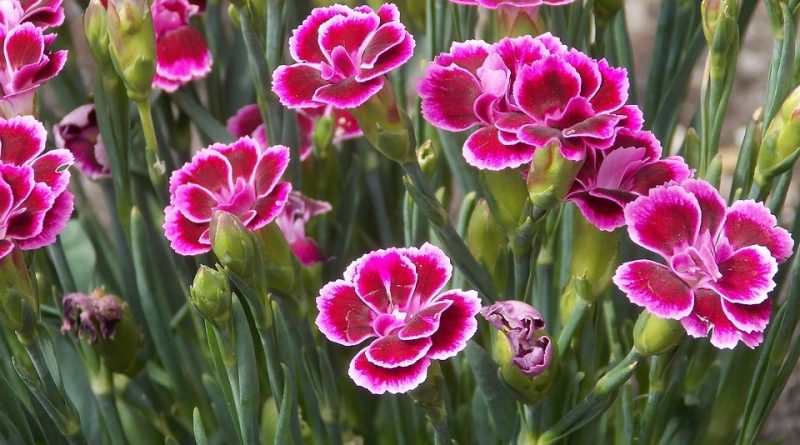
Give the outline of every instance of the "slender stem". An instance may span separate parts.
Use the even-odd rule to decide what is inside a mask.
[[[152,185],[158,191],[162,182],[165,171],[164,163],[159,159],[158,148],[158,144],[154,127],[151,107],[148,100],[144,100],[136,103],[140,119],[145,140],[146,156],[146,161]]]
[[[433,424],[435,435],[435,445],[451,445],[450,437],[447,424],[447,420],[446,419],[441,422]]]
[[[588,307],[588,303],[584,299],[579,297],[576,294],[574,305],[567,322],[564,326],[558,338],[557,343],[559,353],[563,353],[567,348],[571,340],[582,321]]]
[[[117,408],[113,384],[112,373],[106,368],[102,366],[99,372],[92,381],[92,386],[100,408],[100,410],[112,445],[125,445],[128,443],[122,425]]]

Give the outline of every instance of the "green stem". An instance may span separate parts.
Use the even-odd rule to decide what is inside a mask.
[[[567,322],[564,326],[558,338],[557,343],[559,353],[563,354],[566,350],[571,340],[582,321],[588,307],[588,303],[582,298],[576,295],[574,306]]]
[[[116,405],[116,398],[114,392],[112,374],[108,369],[103,366],[98,375],[94,376],[92,386],[99,405],[102,416],[110,439],[110,443],[114,445],[124,445],[128,444]]]
[[[143,100],[136,103],[142,127],[143,134],[145,139],[146,156],[145,157],[151,182],[155,189],[159,190],[162,183],[165,172],[165,167],[163,162],[159,159],[158,148],[158,144],[154,127],[151,107],[148,100]]]

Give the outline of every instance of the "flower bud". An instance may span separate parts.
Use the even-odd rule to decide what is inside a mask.
[[[482,264],[489,272],[498,290],[502,291],[505,287],[508,270],[507,247],[507,239],[503,228],[499,225],[490,211],[487,201],[482,199],[476,203],[469,220],[467,228],[467,244],[470,251],[478,262]]]
[[[114,66],[127,89],[129,98],[134,101],[141,102],[148,99],[156,69],[156,52],[154,27],[149,7],[146,0],[108,0],[107,17],[108,35],[110,42],[111,58]]]
[[[572,254],[570,260],[570,268],[574,289],[578,296],[589,302],[595,301],[601,294],[607,290],[611,283],[611,279],[616,269],[617,264],[616,260],[619,248],[619,231],[607,232],[599,230],[593,225],[579,212],[575,212],[573,235]]]
[[[790,169],[800,155],[800,87],[797,87],[787,98],[782,105],[779,113],[774,117],[766,131],[760,147],[755,175],[755,179],[758,184],[763,186],[774,178]]]
[[[524,208],[527,195],[527,191],[524,180],[520,173],[519,169],[505,169],[500,171],[484,170],[480,171],[480,177],[488,192],[489,197],[492,201],[491,207],[500,223],[507,232],[513,232],[518,226]]]
[[[26,267],[22,252],[16,248],[0,260],[0,322],[9,329],[17,331],[18,335],[25,336],[31,335],[39,318],[39,305],[38,300],[32,290],[30,276]]]
[[[104,365],[113,372],[133,377],[143,368],[147,361],[147,350],[144,343],[144,334],[137,324],[128,305],[123,305],[122,317],[116,326],[113,338],[101,338],[96,346]]]
[[[89,48],[97,64],[101,71],[113,70],[113,66],[109,49],[110,44],[107,26],[107,11],[100,0],[91,0],[86,9],[84,16],[84,29]]]
[[[565,159],[557,145],[552,144],[536,150],[527,179],[528,192],[532,203],[538,208],[547,210],[556,207],[563,201],[584,161],[572,161]]]
[[[267,282],[270,288],[275,289],[289,295],[293,294],[295,289],[295,278],[296,264],[295,255],[286,240],[285,236],[276,223],[270,223],[255,233],[257,241],[262,245],[260,250],[263,256]]]
[[[259,259],[255,236],[252,232],[244,226],[238,217],[230,213],[222,211],[215,211],[209,227],[209,231],[212,249],[222,265],[228,268],[243,279],[247,280],[255,277],[256,272],[259,268]]]
[[[333,142],[334,134],[336,126],[335,125],[331,114],[324,114],[316,120],[314,125],[313,134],[314,148],[318,150],[327,150]],[[318,153],[320,156],[322,153]]]
[[[707,41],[712,50],[722,49],[728,47],[734,40],[738,32],[737,23],[738,7],[735,0],[703,0],[701,4],[701,11],[703,31]]]
[[[645,310],[640,315],[636,322],[633,333],[635,350],[641,355],[646,356],[660,355],[672,349],[685,336],[685,331],[678,320],[660,318]]]
[[[432,179],[436,171],[437,159],[437,155],[431,140],[425,140],[416,150],[417,159],[426,178]]]
[[[606,23],[612,19],[620,9],[622,9],[624,5],[624,0],[595,0],[593,7],[595,15],[598,21]]]
[[[351,110],[351,114],[355,117],[367,140],[379,151],[388,158],[402,164],[416,161],[416,141],[412,124],[406,113],[399,108],[392,84],[387,79],[383,88],[362,105]]]
[[[208,321],[217,326],[221,326],[229,321],[232,301],[231,291],[228,278],[224,271],[211,268],[202,264],[196,274],[190,289],[190,301],[195,307]]]
[[[427,376],[426,380],[414,389],[409,392],[409,394],[416,404],[425,411],[432,423],[438,424],[445,420],[446,416],[444,383],[444,377],[438,360],[433,360],[428,370]]]
[[[546,334],[544,321],[540,313],[529,305],[519,301],[507,300],[482,308],[481,313],[488,322],[504,334],[497,336],[493,352],[495,359],[501,367],[500,374],[506,384],[508,384],[525,403],[533,404],[539,401],[552,385],[555,373],[551,371],[551,363],[555,355],[555,345]]]

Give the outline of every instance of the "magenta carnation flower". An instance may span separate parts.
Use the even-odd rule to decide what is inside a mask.
[[[75,159],[75,163],[83,174],[92,179],[98,179],[110,177],[111,173],[109,164],[99,130],[96,117],[95,104],[85,104],[72,111],[63,118],[59,124],[55,125],[53,132],[57,148],[70,150]]]
[[[366,6],[360,6],[353,9],[343,5],[315,8],[309,17],[295,30],[289,41],[290,54],[297,64],[278,67],[273,74],[273,90],[279,98],[282,104],[290,108],[305,108],[329,105],[339,108],[353,108],[363,104],[383,87],[385,74],[408,61],[412,55],[415,43],[413,38],[400,21],[398,8],[393,4],[389,3],[381,6],[377,12]]]
[[[44,35],[43,30],[30,23],[25,23],[10,28],[0,24],[0,40],[3,50],[0,60],[0,112],[0,116],[8,118],[13,116],[33,113],[33,105],[35,92],[39,86],[59,73],[66,62],[67,52],[63,50],[52,53],[46,49],[57,36],[53,34]]]
[[[767,294],[775,288],[774,276],[778,265],[792,254],[793,241],[786,230],[776,226],[776,219],[763,204],[748,200],[737,201],[727,208],[718,191],[705,181],[688,180],[680,184],[670,184],[654,188],[647,196],[640,197],[625,208],[625,217],[631,239],[638,244],[662,256],[668,264],[664,265],[648,260],[638,260],[621,264],[612,280],[633,302],[659,317],[680,320],[689,335],[703,338],[711,331],[711,343],[718,348],[733,348],[740,340],[752,349],[763,341],[763,333],[770,319],[771,304]]]
[[[451,131],[463,131],[478,125],[479,129],[470,135],[462,150],[467,163],[481,169],[498,170],[530,163],[536,149],[552,143],[557,145],[564,157],[570,160],[583,160],[588,150],[611,147],[619,125],[636,130],[641,129],[642,117],[637,108],[624,105],[628,97],[628,80],[625,68],[611,68],[605,59],[597,61],[578,51],[562,45],[560,40],[548,33],[535,37],[506,38],[492,45],[479,40],[453,44],[449,53],[441,53],[429,66],[418,87],[424,118],[437,127]]]
[[[30,116],[21,116],[8,119],[0,118],[0,258],[4,257],[16,246],[23,250],[35,249],[51,244],[66,225],[73,210],[73,196],[67,189],[70,177],[68,169],[74,159],[68,150],[57,149],[43,153],[47,134],[43,125]]]
[[[323,261],[324,257],[317,244],[312,238],[306,236],[305,227],[313,217],[329,212],[332,208],[328,202],[312,199],[294,191],[289,194],[285,207],[275,220],[298,260],[304,265],[309,266]]]
[[[566,198],[576,204],[588,221],[601,230],[611,231],[624,225],[625,220],[623,211],[626,205],[639,196],[646,195],[652,188],[672,181],[681,182],[691,177],[691,171],[682,158],[677,156],[661,159],[662,148],[659,142],[652,133],[644,131],[635,131],[623,128],[618,131],[613,144],[608,150],[588,150],[586,160],[578,174]]]
[[[154,0],[151,9],[156,36],[157,66],[152,86],[171,93],[175,91],[182,85],[195,80],[203,78],[211,71],[212,57],[202,33],[188,24],[191,17],[199,13],[199,7],[186,0]]]
[[[273,221],[284,207],[291,187],[291,183],[279,181],[289,163],[289,150],[286,146],[260,147],[258,143],[249,137],[243,137],[230,144],[214,144],[198,152],[191,161],[173,173],[170,179],[170,204],[165,210],[164,231],[174,250],[181,255],[195,255],[210,251],[209,225],[215,210],[221,210],[236,215],[248,229],[256,230]]]
[[[33,23],[33,25],[44,29],[61,25],[64,20],[64,11],[62,5],[62,0],[5,0],[0,3],[0,26],[5,26],[9,28],[25,22]]]
[[[316,323],[322,333],[331,341],[348,346],[356,345],[368,339],[376,339],[355,355],[350,365],[349,374],[356,384],[375,394],[405,392],[413,389],[425,380],[431,360],[441,360],[454,356],[464,348],[477,329],[476,315],[480,309],[480,301],[475,291],[452,290],[440,293],[452,275],[451,262],[439,248],[427,243],[420,248],[395,248],[370,252],[352,263],[344,273],[344,280],[332,281],[321,289],[317,302],[319,313]]]
[[[317,120],[324,116],[330,116],[334,125],[333,143],[337,143],[342,141],[359,137],[363,134],[354,117],[347,111],[325,106],[326,107],[309,108],[297,110],[297,122],[300,133],[300,154],[301,160],[306,160],[313,150],[313,138]],[[253,104],[242,107],[227,122],[227,130],[236,137],[250,136],[264,146],[268,146],[268,139],[258,105]]]
[[[552,360],[553,352],[553,345],[551,340],[545,333],[545,321],[541,314],[533,307],[520,301],[510,300],[501,301],[481,309],[480,313],[492,326],[504,333],[512,350],[513,357],[512,362],[524,374],[530,376],[536,376],[547,370]]]

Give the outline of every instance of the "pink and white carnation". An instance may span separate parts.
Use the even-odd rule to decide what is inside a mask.
[[[356,354],[350,364],[349,374],[355,383],[375,394],[406,392],[415,388],[426,379],[431,360],[443,360],[455,355],[464,348],[477,329],[476,315],[480,309],[480,301],[475,291],[452,290],[441,292],[452,275],[452,267],[448,257],[438,248],[427,243],[419,248],[393,248],[371,252],[356,260],[346,269],[343,280],[332,281],[321,289],[317,302],[319,313],[316,323],[320,330],[330,341],[347,346],[357,345],[369,339],[374,339]]]
[[[204,78],[210,73],[212,65],[212,56],[202,33],[190,25],[190,18],[200,13],[200,7],[186,0],[154,0],[151,9],[156,36],[157,67],[152,86],[170,93],[175,91],[181,86],[192,81]]]
[[[650,189],[672,181],[681,182],[691,177],[692,173],[682,157],[674,156],[661,159],[662,148],[659,142],[651,132],[623,128],[618,130],[613,145],[605,150],[590,150],[565,199],[575,203],[589,222],[601,230],[610,231],[625,225],[624,207],[639,196],[647,195]]]
[[[3,51],[0,57],[0,116],[6,118],[33,113],[34,99],[37,88],[42,84],[57,75],[66,63],[67,52],[63,50],[52,53],[46,48],[57,38],[55,34],[44,34],[42,29],[29,22],[8,28],[0,23],[0,39]]]
[[[15,247],[25,250],[36,249],[53,243],[67,224],[73,209],[73,196],[67,188],[71,177],[68,169],[74,158],[68,150],[57,149],[44,152],[47,134],[43,125],[31,116],[20,116],[8,119],[0,118],[0,258],[6,257]]]
[[[300,154],[301,160],[306,160],[313,150],[313,139],[317,121],[324,116],[330,116],[334,125],[333,143],[338,143],[342,141],[359,137],[363,135],[354,117],[347,111],[326,106],[324,107],[310,108],[297,110],[297,122],[300,133]],[[253,104],[242,107],[227,122],[227,130],[236,137],[250,136],[264,146],[268,146],[268,138],[258,105]]]
[[[588,151],[606,149],[612,146],[617,130],[621,127],[639,130],[643,122],[639,108],[627,105],[629,82],[625,68],[612,68],[605,59],[595,60],[581,52],[564,46],[559,39],[547,33],[534,38],[529,36],[506,38],[494,44],[476,40],[453,43],[450,52],[440,54],[428,67],[418,86],[418,91],[422,100],[422,115],[434,126],[456,132],[478,127],[467,139],[463,148],[463,155],[468,163],[480,169],[499,170],[530,163],[536,149],[555,144],[567,160],[582,161]]]
[[[26,22],[30,23],[37,27],[44,29],[59,26],[64,22],[64,10],[62,6],[63,0],[5,0],[0,3],[0,26],[4,26],[10,28]]]
[[[54,128],[53,132],[57,148],[70,150],[75,159],[75,163],[81,172],[88,177],[94,180],[111,177],[111,171],[106,152],[100,134],[97,122],[95,104],[85,104],[68,113]]]
[[[752,349],[760,344],[770,319],[771,302],[767,295],[776,287],[774,279],[778,266],[792,254],[793,241],[787,230],[777,226],[777,220],[764,205],[751,200],[736,201],[728,208],[717,190],[704,180],[688,180],[680,184],[673,183],[653,188],[647,196],[639,197],[625,208],[625,219],[631,239],[637,244],[662,256],[667,265],[648,260],[638,260],[625,263],[618,268],[612,281],[635,303],[659,317],[680,320],[689,335],[703,338],[711,332],[711,344],[719,348],[733,348],[740,340]]]
[[[315,240],[307,236],[305,229],[311,218],[331,211],[332,207],[328,202],[317,200],[304,196],[300,192],[292,191],[289,195],[285,206],[276,219],[276,223],[282,232],[287,242],[295,255],[303,265],[308,266],[321,262],[325,259]]]
[[[249,137],[243,137],[230,144],[214,144],[198,152],[191,161],[173,173],[169,181],[170,203],[165,210],[164,232],[174,250],[181,255],[197,255],[211,250],[209,227],[214,211],[221,210],[237,216],[248,229],[256,230],[273,221],[282,211],[291,189],[291,183],[279,181],[289,163],[289,149],[284,146],[261,147],[257,142]]]
[[[399,20],[399,10],[393,3],[382,4],[377,12],[366,6],[352,8],[338,4],[326,7],[315,8],[310,15],[294,32],[289,41],[290,56],[298,63],[278,67],[274,72],[272,87],[283,105],[290,108],[312,108],[328,105],[338,108],[353,108],[362,105],[383,87],[386,74],[402,65],[411,58],[415,44],[414,39]]]

